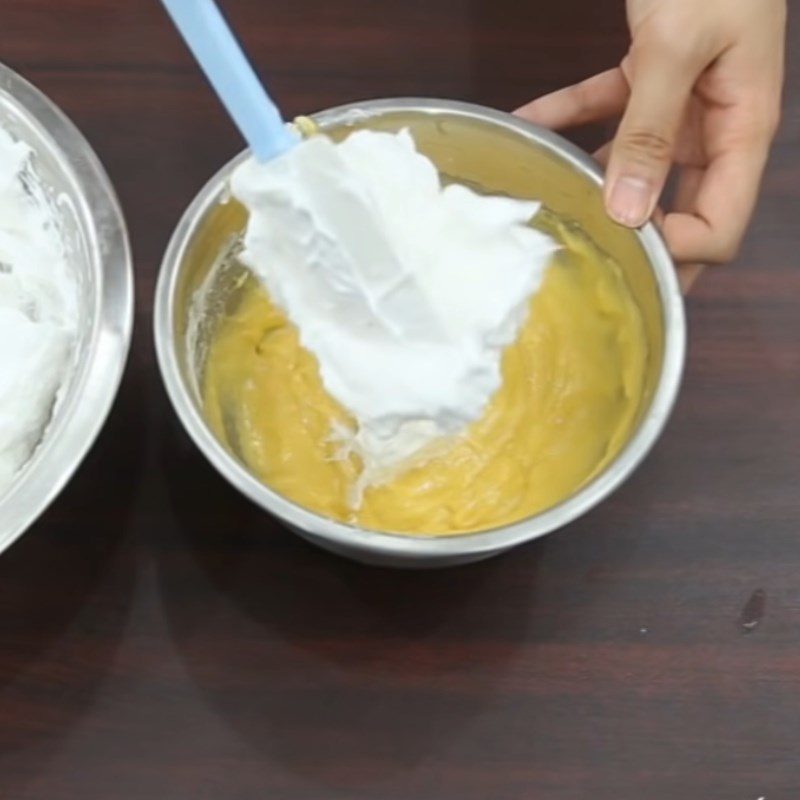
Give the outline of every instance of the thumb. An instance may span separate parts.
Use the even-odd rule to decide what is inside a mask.
[[[638,45],[631,55],[631,95],[612,147],[606,178],[606,204],[609,215],[620,224],[632,227],[641,226],[650,218],[659,199],[671,167],[676,141],[694,84],[701,70],[690,57],[680,59],[667,45]]]

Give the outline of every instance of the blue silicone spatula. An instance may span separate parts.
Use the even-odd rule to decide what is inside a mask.
[[[295,167],[314,189],[321,202],[314,205],[316,219],[342,253],[346,253],[341,268],[350,272],[352,279],[364,288],[362,300],[369,315],[380,311],[380,323],[399,333],[438,335],[440,328],[429,307],[428,300],[417,283],[409,278],[398,287],[398,277],[403,275],[403,269],[368,199],[334,177],[346,168],[333,151],[326,151],[322,156],[324,167],[313,161]],[[301,140],[287,127],[280,113],[260,82],[216,4],[211,0],[162,0],[174,22],[259,162],[265,163],[285,153]],[[400,308],[391,307],[385,303],[392,301]]]
[[[281,114],[261,83],[214,0],[162,0],[170,16],[258,161],[266,162],[286,152],[300,139],[285,123]]]

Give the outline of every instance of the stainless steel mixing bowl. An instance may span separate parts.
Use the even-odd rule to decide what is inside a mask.
[[[650,225],[635,233],[612,224],[603,208],[600,170],[586,154],[556,135],[500,112],[461,103],[433,100],[407,99],[366,102],[323,112],[314,120],[335,138],[359,127],[386,130],[410,128],[418,145],[449,177],[478,184],[488,190],[543,201],[551,210],[577,221],[586,232],[620,263],[643,316],[650,356],[646,384],[637,427],[624,449],[604,472],[559,505],[518,523],[475,534],[433,538],[395,535],[343,525],[302,508],[262,484],[215,438],[201,414],[197,379],[203,368],[204,341],[213,327],[213,316],[225,307],[225,271],[246,221],[245,211],[235,202],[227,202],[226,185],[232,170],[248,155],[243,153],[215,175],[189,207],[176,229],[162,265],[156,297],[155,332],[160,366],[169,395],[186,429],[213,465],[242,493],[290,526],[301,536],[324,548],[368,563],[417,567],[445,566],[483,559],[553,531],[587,512],[623,482],[646,455],[662,431],[677,394],[684,361],[686,331],[683,305],[672,261],[657,231]]]
[[[122,212],[109,180],[94,152],[73,123],[42,93],[10,69],[0,64],[0,125],[34,148],[37,172],[58,202],[59,222],[68,243],[70,267],[74,270],[81,297],[82,327],[72,372],[63,386],[50,423],[30,462],[22,469],[7,492],[0,497],[0,553],[17,539],[53,500],[71,476],[100,431],[116,395],[129,348],[133,317],[133,292],[131,256]]]

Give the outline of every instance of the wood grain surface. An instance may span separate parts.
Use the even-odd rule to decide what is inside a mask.
[[[668,432],[640,472],[612,499],[573,527],[489,563],[445,572],[407,573],[364,568],[318,552],[265,518],[223,482],[191,445],[174,418],[157,373],[151,333],[152,296],[160,257],[177,217],[207,177],[239,149],[241,143],[154,0],[7,0],[0,4],[0,57],[47,92],[81,127],[107,166],[125,207],[135,252],[138,308],[132,356],[119,400],[102,437],[78,475],[44,518],[0,560],[0,798],[6,800],[642,800],[796,800],[800,795],[800,386],[800,0],[793,0],[785,115],[751,233],[736,264],[706,277],[690,300],[691,352],[684,391]],[[289,115],[376,96],[429,95],[463,99],[506,108],[615,63],[626,46],[622,0],[227,0],[226,9]],[[587,147],[603,132],[578,134]]]

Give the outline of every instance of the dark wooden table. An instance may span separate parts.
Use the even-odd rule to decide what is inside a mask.
[[[785,117],[752,232],[736,265],[705,278],[689,303],[693,342],[685,388],[669,430],[640,473],[609,502],[573,527],[487,564],[421,575],[364,568],[314,550],[267,520],[219,479],[178,428],[157,374],[150,328],[156,268],[174,222],[204,180],[240,148],[240,141],[153,0],[8,0],[0,5],[0,57],[34,81],[72,116],[101,154],[125,206],[135,249],[138,311],[132,356],[119,401],[100,441],[69,488],[40,522],[0,560],[0,797],[4,800],[446,800],[797,800],[800,792],[800,57],[791,55]],[[626,45],[621,0],[403,0],[228,0],[229,13],[290,115],[367,97],[413,94],[460,98],[507,108],[614,63]],[[789,41],[798,42],[800,1],[790,0],[795,16]]]

